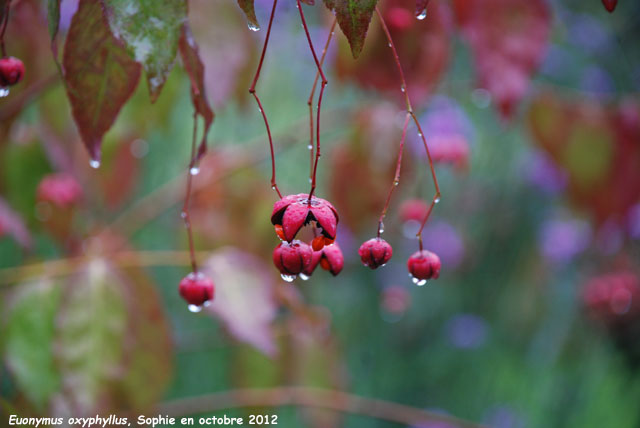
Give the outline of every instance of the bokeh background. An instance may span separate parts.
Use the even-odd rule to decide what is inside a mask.
[[[338,241],[345,255],[345,270],[335,278],[320,268],[308,281],[283,282],[270,259],[278,240],[269,219],[276,195],[271,189],[268,145],[261,116],[247,91],[257,63],[271,2],[256,0],[256,12],[264,29],[252,33],[235,1],[190,1],[190,20],[205,66],[207,90],[217,116],[209,139],[210,150],[195,177],[192,216],[198,259],[217,286],[215,303],[198,314],[190,313],[177,292],[178,281],[189,272],[186,233],[180,218],[193,124],[188,76],[177,63],[155,105],[150,103],[145,85],[140,85],[105,139],[102,167],[91,169],[49,49],[45,1],[15,0],[7,37],[12,54],[23,59],[27,68],[25,80],[0,101],[0,388],[2,416],[82,416],[115,412],[214,415],[278,414],[280,427],[390,427],[411,425],[396,421],[372,417],[372,404],[351,413],[285,406],[222,410],[240,397],[229,391],[260,387],[268,399],[291,385],[344,391],[428,411],[419,428],[463,426],[437,419],[446,414],[495,428],[552,427],[640,427],[640,26],[640,2],[624,0],[609,14],[600,1],[488,0],[463,1],[431,0],[424,20],[414,18],[412,1],[381,0],[380,5],[399,50],[411,96],[433,154],[443,196],[424,232],[424,245],[442,258],[442,276],[420,288],[407,276],[406,259],[417,249],[416,226],[434,192],[423,148],[411,124],[401,178],[382,235],[395,249],[390,264],[373,272],[361,265],[356,248],[377,232],[377,219],[392,181],[404,115],[400,82],[387,43],[374,16],[362,56],[355,62],[339,29],[324,64],[329,80],[323,102],[318,195],[331,201],[340,213]],[[258,90],[275,137],[279,186],[285,194],[307,191],[309,175],[308,96],[316,71],[293,1],[281,1]],[[333,17],[320,4],[305,8],[315,46],[321,52]],[[67,31],[78,1],[62,1],[61,32]],[[63,190],[43,190],[43,178],[55,173],[68,178]]]

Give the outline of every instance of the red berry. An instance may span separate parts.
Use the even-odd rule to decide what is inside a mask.
[[[179,293],[189,304],[189,309],[193,312],[199,312],[202,308],[202,306],[207,306],[214,297],[214,286],[213,281],[200,272],[196,273],[192,272],[182,279],[179,284]]]
[[[295,195],[289,195],[281,199],[275,203],[271,218],[272,224],[276,226],[276,233],[278,233],[278,226],[282,226],[282,232],[285,241],[292,242],[298,232],[304,225],[314,220],[321,230],[323,235],[330,240],[334,240],[336,236],[338,217],[337,211],[328,201],[314,196],[309,200],[308,194],[299,194]]]
[[[56,173],[45,176],[38,185],[37,192],[37,196],[38,200],[48,202],[61,207],[73,205],[82,197],[82,189],[80,185],[72,175],[65,173]]]
[[[288,282],[293,281],[297,275],[304,272],[311,264],[313,256],[313,251],[310,246],[298,240],[294,240],[292,243],[284,242],[280,243],[274,250],[273,255],[273,260],[275,265],[281,273],[282,278]]]
[[[14,57],[5,57],[0,59],[0,88],[14,85],[18,83],[22,78],[24,74],[25,70],[23,62],[21,60]]]
[[[391,259],[393,252],[391,245],[387,243],[384,239],[377,237],[379,238],[373,238],[363,243],[360,247],[358,252],[364,265],[373,269],[375,269],[386,264]]]
[[[614,11],[617,5],[617,0],[602,0],[602,3],[607,11],[611,13]]]
[[[414,283],[418,285],[424,285],[428,279],[438,279],[441,267],[441,263],[439,257],[434,253],[425,250],[421,250],[413,254],[408,260],[407,266]]]

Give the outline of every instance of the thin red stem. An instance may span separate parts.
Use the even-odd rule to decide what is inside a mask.
[[[196,164],[196,146],[197,124],[197,112],[194,112],[193,136],[192,137],[191,155],[187,173],[187,184],[184,204],[183,204],[181,216],[182,216],[187,232],[191,264],[193,273],[197,273],[197,264],[195,254],[195,249],[191,224],[190,217],[189,207],[191,195],[193,177],[192,170]]]
[[[264,120],[269,142],[270,148],[272,172],[271,179],[271,186],[276,192],[281,199],[282,195],[276,183],[276,173],[275,160],[274,145],[268,120],[263,107],[255,89],[260,75],[264,60],[270,37],[272,26],[277,4],[277,0],[274,0],[266,35],[259,63],[249,91],[252,94],[256,101],[260,112]]]
[[[395,173],[393,182],[388,194],[384,207],[379,218],[378,225],[377,237],[379,238],[381,235],[383,227],[383,221],[385,217],[389,207],[392,195],[395,189],[399,184],[404,145],[409,122],[411,115],[407,113],[404,124],[400,144]]]
[[[314,140],[313,109],[313,100],[318,81],[320,77],[319,69],[316,74],[312,88],[307,102],[309,109],[310,131],[310,142],[309,146],[310,160],[310,174],[309,176],[311,182],[313,178],[314,154]],[[337,23],[337,19],[334,18],[331,26],[329,32],[320,60],[320,65],[323,65]]]
[[[11,0],[7,0],[5,7],[5,11],[2,23],[0,23],[0,51],[3,58],[7,56],[5,44],[4,39],[5,32],[8,24],[11,4]]]
[[[316,54],[306,22],[300,0],[296,0],[301,20],[309,46],[318,70],[319,75],[322,79],[321,83],[321,87],[318,99],[316,126],[316,149],[315,158],[312,176],[311,189],[309,195],[309,200],[310,202],[315,191],[317,170],[319,157],[321,156],[320,149],[320,126],[321,108],[324,90],[328,82],[322,68],[322,66]]]
[[[422,250],[422,232],[435,204],[439,202],[441,195],[439,186],[436,175],[434,166],[430,152],[424,133],[412,107],[408,93],[406,81],[396,48],[388,28],[378,7],[376,5],[376,12],[393,54],[400,77],[401,81],[401,89],[404,95],[407,112],[412,118],[417,128],[418,133],[423,143],[426,152],[435,189],[435,193],[432,199],[430,207],[426,214],[416,235],[419,240],[420,248]]]

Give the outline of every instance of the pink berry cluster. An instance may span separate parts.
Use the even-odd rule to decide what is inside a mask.
[[[337,212],[333,205],[324,199],[306,194],[296,194],[283,197],[274,204],[271,221],[274,226],[276,234],[282,241],[273,251],[273,262],[285,281],[290,282],[299,276],[303,280],[308,279],[313,273],[318,265],[335,276],[339,274],[344,265],[344,259],[342,251],[336,242],[337,226],[339,219]],[[313,224],[315,236],[309,244],[295,238],[303,226]]]

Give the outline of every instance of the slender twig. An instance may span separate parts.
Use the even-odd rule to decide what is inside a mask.
[[[274,0],[266,35],[258,66],[249,91],[252,94],[256,101],[260,112],[263,118],[265,125],[268,137],[270,148],[272,170],[271,183],[272,190],[275,190],[279,197],[282,198],[282,195],[276,183],[276,174],[275,159],[274,146],[270,128],[264,109],[255,89],[260,75],[269,41],[274,17],[278,0]]]
[[[435,193],[432,199],[431,206],[421,224],[416,236],[419,240],[420,249],[422,249],[422,232],[427,221],[430,216],[433,206],[440,201],[441,194],[429,148],[425,136],[418,119],[413,110],[408,93],[407,83],[404,74],[395,45],[388,28],[378,7],[376,5],[376,12],[393,54],[394,58],[401,80],[401,90],[404,96],[407,112],[412,118],[417,128],[418,133],[423,143],[427,156],[434,185],[435,189]]]
[[[5,10],[3,18],[0,24],[0,52],[3,58],[7,56],[5,44],[4,39],[5,32],[8,24],[10,12],[11,4],[11,0],[7,0],[5,6]]]
[[[411,115],[407,113],[404,124],[400,143],[395,173],[394,177],[393,182],[390,189],[384,206],[378,221],[378,226],[377,237],[379,238],[383,230],[383,221],[387,213],[390,203],[392,195],[395,189],[399,184],[402,161],[403,152],[406,135],[409,122]]]
[[[310,138],[309,148],[310,158],[310,165],[309,178],[311,183],[313,176],[314,154],[314,145],[313,104],[313,100],[318,81],[320,77],[320,73],[318,69],[315,77],[311,92],[307,101],[307,104],[309,108]],[[323,65],[331,41],[335,31],[335,27],[337,23],[337,19],[334,18],[321,56],[320,65]]]
[[[189,205],[192,191],[192,184],[196,166],[196,147],[197,125],[197,111],[194,111],[193,122],[193,130],[190,161],[188,167],[187,174],[185,198],[181,213],[187,233],[192,271],[193,273],[197,273],[197,265],[195,255],[195,249],[189,209]]]
[[[89,255],[59,259],[0,269],[0,287],[40,277],[57,277],[68,276],[97,256]],[[191,253],[187,251],[123,251],[107,254],[109,262],[122,268],[157,266],[183,266],[191,264]],[[202,260],[211,253],[202,251],[194,253],[196,259]]]
[[[450,416],[384,400],[361,397],[356,395],[336,390],[323,389],[310,387],[289,386],[264,389],[236,389],[190,398],[180,399],[160,404],[156,409],[160,415],[181,416],[215,412],[226,409],[247,407],[251,408],[293,406],[327,409],[347,413],[359,414],[408,426],[420,426],[424,424],[437,422],[446,423],[458,428],[480,428],[481,425]]]
[[[311,201],[316,187],[316,177],[319,158],[321,156],[320,147],[320,128],[321,108],[324,90],[328,82],[322,68],[315,51],[306,22],[302,6],[300,0],[296,0],[301,20],[309,46],[319,73],[321,78],[321,87],[318,99],[316,125],[316,149],[315,158],[312,176],[311,189],[309,195],[309,202]]]

